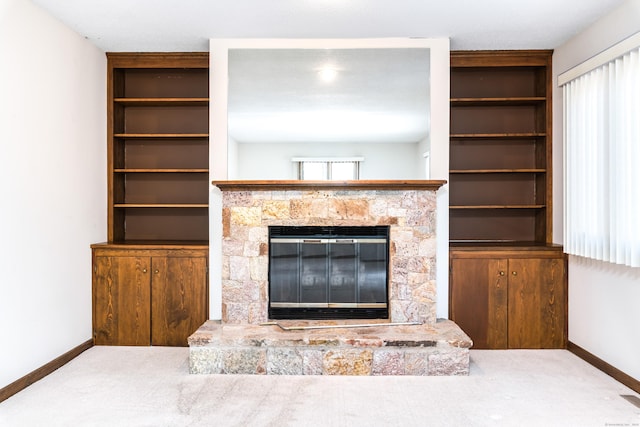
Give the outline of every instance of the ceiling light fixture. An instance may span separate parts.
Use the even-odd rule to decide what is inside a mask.
[[[336,68],[331,65],[324,65],[318,72],[318,74],[321,80],[325,82],[332,82],[337,76],[338,72]]]

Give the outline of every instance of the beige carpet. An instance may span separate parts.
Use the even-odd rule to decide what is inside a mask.
[[[279,426],[624,426],[640,426],[640,409],[619,395],[638,395],[568,352],[559,350],[533,351],[491,351],[471,350],[471,375],[467,377],[337,377],[188,375],[188,348],[132,347],[94,347],[54,373],[0,404],[0,426]]]

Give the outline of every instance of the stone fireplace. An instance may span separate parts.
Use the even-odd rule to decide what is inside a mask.
[[[432,324],[436,321],[435,262],[436,249],[435,222],[436,190],[440,185],[431,181],[421,181],[413,186],[389,181],[346,186],[316,183],[301,187],[298,180],[291,183],[240,186],[222,182],[216,183],[223,192],[223,227],[222,320],[226,323],[241,323],[258,324],[268,321],[268,226],[389,226],[390,247],[389,252],[389,314],[391,322],[417,322]]]
[[[268,181],[219,181],[214,183],[222,192],[222,318],[220,322],[208,322],[190,338],[192,373],[293,373],[300,374],[363,373],[355,366],[365,366],[364,374],[382,374],[392,372],[385,363],[402,364],[396,373],[420,375],[443,374],[436,366],[449,366],[441,356],[447,353],[453,362],[445,374],[468,374],[468,348],[472,345],[467,336],[451,321],[436,321],[436,258],[436,192],[444,181],[352,181],[348,182]],[[269,319],[269,226],[301,227],[310,226],[335,227],[358,227],[381,226],[388,227],[388,319],[379,319],[375,328],[338,329],[350,322],[323,324],[318,328],[289,333],[275,326],[263,326]],[[340,367],[350,366],[354,369],[330,368],[336,356]],[[423,360],[420,368],[407,361]],[[430,370],[426,365],[429,358],[436,361]],[[416,326],[387,326],[414,322]],[[231,348],[239,342],[243,342],[241,350]],[[249,368],[243,365],[247,360],[252,360]],[[303,325],[314,327],[308,320]],[[324,328],[334,324],[336,329]],[[446,328],[445,334],[437,331]],[[288,368],[277,367],[284,363]]]

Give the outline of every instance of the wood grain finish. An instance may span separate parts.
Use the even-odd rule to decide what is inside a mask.
[[[108,242],[174,240],[202,241],[208,239],[208,175],[209,87],[209,53],[107,53],[107,112]]]
[[[504,249],[499,247],[481,246],[477,247],[457,247],[450,250],[450,316],[474,341],[474,348],[483,349],[532,348],[566,348],[567,336],[567,296],[566,259],[559,246]]]
[[[418,189],[435,191],[445,184],[446,180],[363,180],[341,181],[322,181],[300,180],[230,180],[226,181],[212,181],[212,184],[223,191],[253,191],[290,190],[314,190],[331,189],[338,190],[342,189],[355,190],[409,190]]]
[[[125,52],[110,52],[106,54],[108,59],[115,68],[209,68],[209,52],[176,53],[172,52],[155,52],[147,53]]]
[[[548,50],[479,50],[477,51],[452,51],[451,54],[452,65],[459,67],[483,67],[487,68],[498,67],[522,67],[547,66],[550,62],[552,51]]]
[[[198,248],[185,245],[156,245],[92,244],[94,269],[93,292],[93,319],[95,345],[144,345],[187,346],[187,337],[208,319],[208,279],[207,270],[208,250],[205,245]]]
[[[152,262],[152,290],[151,313],[152,324],[151,329],[151,337],[153,345],[170,346],[187,346],[187,338],[202,325],[207,318],[207,297],[206,286],[201,285],[207,282],[206,273],[206,258],[186,257],[153,257]]]
[[[451,51],[450,146],[450,240],[464,242],[478,241],[551,243],[552,239],[552,101],[552,79],[551,66],[552,50],[523,50],[519,51]]]
[[[565,325],[565,315],[564,264],[562,259],[510,259],[509,263],[508,318],[508,342],[510,348],[565,348],[566,344]]]
[[[451,291],[450,295],[451,317],[473,340],[473,348],[480,349],[507,349],[507,278],[505,274],[507,267],[507,259],[453,259],[451,265]]]
[[[103,256],[97,255],[94,260],[94,338],[97,345],[151,345],[150,328],[150,285],[151,281],[149,257],[123,256]]]
[[[515,51],[451,51],[450,137],[449,224],[451,247],[450,316],[471,336],[476,348],[565,348],[567,337],[567,319],[566,262],[561,247],[552,245],[552,50],[519,50]]]

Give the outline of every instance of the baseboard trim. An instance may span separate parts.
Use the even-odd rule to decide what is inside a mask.
[[[588,363],[612,377],[624,385],[630,388],[640,394],[640,381],[634,378],[613,366],[572,342],[568,341],[567,350],[574,354]]]
[[[0,402],[5,400],[48,375],[64,365],[78,356],[82,353],[90,348],[94,346],[93,339],[90,339],[37,369],[8,385],[0,389]]]

